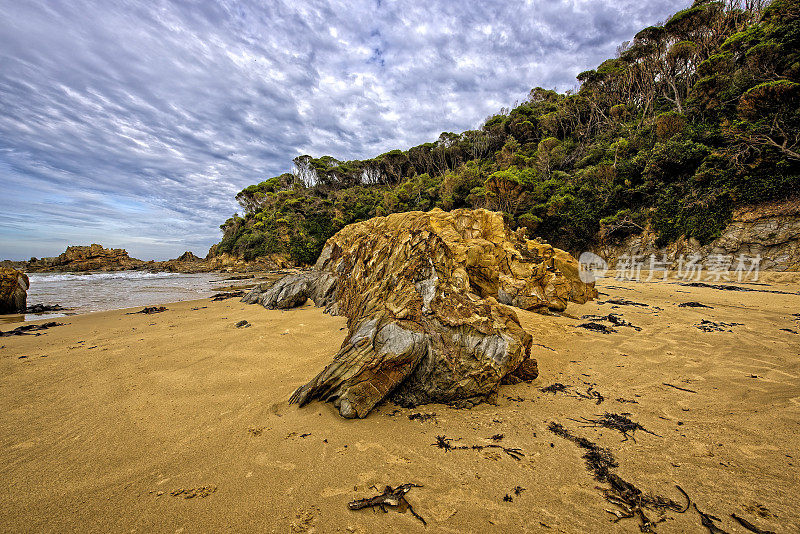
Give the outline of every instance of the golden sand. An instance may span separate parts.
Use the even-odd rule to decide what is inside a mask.
[[[409,410],[385,403],[364,420],[344,420],[330,405],[314,403],[302,409],[286,404],[288,396],[329,362],[345,336],[345,319],[327,316],[310,304],[292,311],[272,311],[233,300],[214,302],[207,300],[168,304],[166,313],[127,316],[125,310],[61,318],[66,324],[36,336],[0,337],[0,532],[507,532],[639,532],[635,518],[615,522],[576,445],[547,431],[548,422],[557,421],[573,432],[612,450],[620,466],[615,472],[640,488],[684,502],[675,485],[681,485],[702,510],[723,520],[717,524],[729,532],[746,532],[730,518],[733,512],[766,530],[800,532],[800,335],[780,329],[800,330],[800,295],[723,291],[661,283],[600,281],[601,301],[614,296],[650,305],[642,307],[592,303],[568,306],[568,316],[546,317],[518,311],[524,327],[533,335],[541,376],[533,383],[501,387],[498,403],[462,411],[434,404]],[[406,495],[428,527],[408,513],[348,510],[348,501],[376,494],[375,488],[404,483],[422,484]],[[610,429],[584,428],[568,418],[592,417],[605,412],[624,413],[657,436],[638,431],[635,442]],[[609,335],[574,328],[581,315],[617,313],[643,330],[621,327]],[[454,439],[453,444],[480,445],[495,443],[521,449],[525,456],[518,462],[498,449],[444,451],[432,445],[440,434]],[[668,512],[657,532],[702,532],[699,515],[692,509],[683,514]],[[568,393],[585,392],[590,385],[604,396],[604,403],[539,389],[556,381],[569,386]],[[800,292],[797,277],[778,276],[755,288]],[[722,332],[704,332],[695,327],[702,319],[740,324]],[[685,301],[699,301],[714,308],[677,308]],[[437,414],[430,421],[410,420],[409,414]],[[235,328],[240,319],[250,321],[250,328]]]

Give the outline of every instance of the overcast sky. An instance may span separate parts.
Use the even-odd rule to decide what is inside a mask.
[[[238,208],[233,196],[244,187],[289,170],[294,156],[307,153],[353,160],[434,140],[442,130],[458,132],[477,127],[487,116],[522,99],[535,86],[564,90],[576,87],[575,75],[613,55],[618,44],[692,2],[661,0],[537,0],[522,2],[389,1],[385,0],[332,2],[226,1],[0,0],[0,259],[58,255],[69,244],[99,243],[128,249],[133,257],[163,259],[191,250],[202,256],[220,236],[218,226]]]

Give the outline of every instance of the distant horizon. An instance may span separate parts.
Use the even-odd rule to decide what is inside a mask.
[[[125,249],[136,258],[170,259],[187,250],[205,252],[220,239],[219,225],[239,209],[234,197],[242,188],[290,170],[294,156],[306,154],[357,160],[435,140],[442,131],[460,132],[477,127],[487,117],[524,99],[536,85],[561,91],[577,87],[576,74],[599,65],[643,27],[658,23],[692,1],[641,3],[632,0],[536,3],[459,7],[446,2],[388,4],[371,0],[353,3],[324,2],[299,8],[279,1],[265,5],[248,1],[128,6],[92,1],[56,4],[27,0],[6,5],[0,36],[0,171],[5,189],[0,201],[0,258],[16,260],[59,255],[68,245],[95,243]]]

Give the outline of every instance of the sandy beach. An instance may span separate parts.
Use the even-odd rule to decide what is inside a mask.
[[[615,472],[643,490],[686,502],[675,485],[682,487],[701,511],[719,518],[718,526],[729,532],[748,532],[731,518],[732,513],[773,532],[800,532],[800,333],[800,276],[775,274],[746,292],[687,287],[671,283],[599,282],[600,301],[570,306],[564,316],[543,316],[517,310],[523,325],[533,336],[541,376],[532,383],[501,387],[497,402],[462,411],[439,404],[407,409],[385,403],[363,420],[343,420],[329,404],[287,405],[288,396],[329,362],[345,336],[345,318],[327,316],[309,303],[292,311],[274,311],[232,300],[213,302],[207,299],[165,305],[168,310],[154,315],[127,314],[137,309],[95,313],[56,319],[65,324],[32,336],[0,337],[0,531],[5,532],[575,532],[639,532],[636,518],[616,522],[575,444],[548,431],[551,421],[612,451],[619,466]],[[427,526],[408,513],[348,510],[347,502],[402,483],[420,484],[406,495]],[[610,429],[588,427],[570,419],[593,418],[606,412],[623,413],[643,427],[630,440]],[[576,328],[582,315],[616,313],[642,330],[620,326],[610,335]],[[705,532],[693,507],[685,513],[666,512],[657,532]],[[499,445],[522,450],[520,461],[498,448],[446,450],[434,446],[438,435],[453,439],[452,445]],[[720,331],[704,331],[696,327],[703,319],[725,324]],[[568,388],[552,394],[540,390],[557,382]],[[609,298],[625,299],[647,306],[604,303]],[[677,307],[694,300],[712,308]],[[235,328],[242,319],[253,326]]]

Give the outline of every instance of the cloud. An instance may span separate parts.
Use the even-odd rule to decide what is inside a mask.
[[[272,2],[249,1],[133,2],[108,0],[57,2],[25,0],[1,2],[4,20],[0,33],[0,258],[55,255],[69,244],[99,242],[107,246],[126,247],[136,257],[172,258],[188,248],[202,254],[219,236],[218,226],[237,209],[233,196],[243,187],[290,169],[292,157],[306,153],[348,159],[370,157],[393,148],[405,148],[435,139],[440,132],[473,129],[492,113],[525,97],[532,86],[565,89],[575,87],[574,75],[614,55],[616,46],[645,26],[658,22],[690,2],[575,0],[483,3],[386,1]]]

